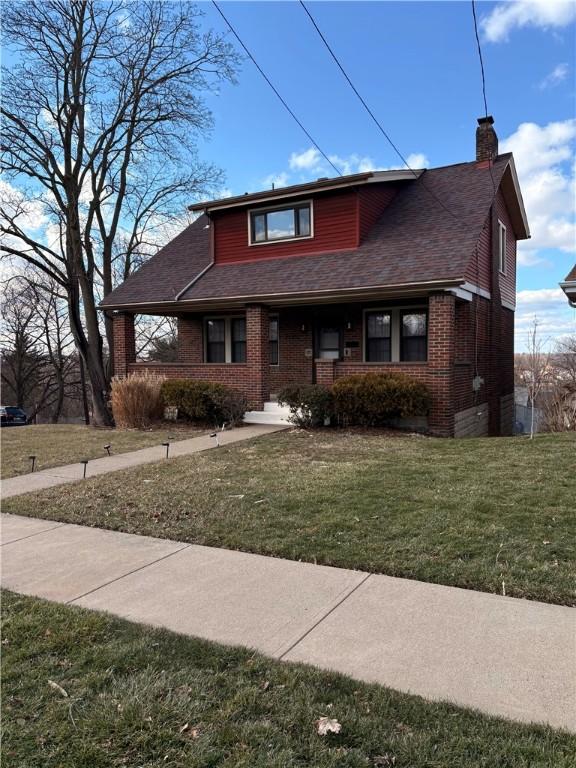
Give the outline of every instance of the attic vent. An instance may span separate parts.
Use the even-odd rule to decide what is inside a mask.
[[[320,182],[321,181],[329,180],[329,177],[320,177],[316,180]]]

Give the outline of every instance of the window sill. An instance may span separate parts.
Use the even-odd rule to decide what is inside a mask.
[[[256,242],[249,241],[249,247],[255,246],[272,245],[282,243],[287,243],[305,240],[313,239],[314,235],[309,235],[307,236],[298,236],[287,238],[281,238],[275,239]]]

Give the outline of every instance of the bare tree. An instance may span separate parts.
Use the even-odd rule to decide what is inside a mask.
[[[56,423],[62,414],[65,400],[73,396],[78,397],[77,390],[81,383],[78,359],[74,352],[73,340],[68,321],[66,298],[59,292],[59,286],[37,270],[27,269],[23,275],[9,279],[3,287],[2,306],[2,378],[8,398],[21,407],[27,409],[29,418],[34,419],[39,412],[50,413],[51,420]]]
[[[5,171],[17,186],[7,190],[0,211],[3,253],[36,266],[60,286],[66,297],[71,332],[91,384],[94,422],[106,425],[112,420],[107,401],[111,371],[105,357],[105,341],[112,346],[112,319],[106,316],[102,333],[97,306],[99,298],[113,290],[115,273],[125,278],[152,238],[150,232],[184,208],[184,202],[221,182],[217,170],[198,161],[196,139],[211,128],[211,116],[201,96],[221,79],[233,79],[237,59],[230,46],[214,32],[200,32],[200,10],[187,3],[140,0],[135,2],[87,0],[34,0],[3,4],[4,44],[14,52],[13,64],[3,75],[3,125],[2,148]]]
[[[550,362],[550,353],[544,350],[545,340],[541,338],[538,328],[539,324],[536,316],[528,333],[528,348],[524,356],[523,367],[523,383],[527,390],[528,396],[528,402],[531,407],[531,415],[530,438],[534,437],[535,419],[535,410],[539,397],[549,382],[551,373]]]

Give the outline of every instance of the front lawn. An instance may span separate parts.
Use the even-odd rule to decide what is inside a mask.
[[[58,520],[381,573],[562,604],[574,603],[574,500],[576,496],[576,434],[538,436],[534,441],[518,438],[451,440],[328,431],[314,432],[293,431],[273,434],[237,445],[117,473],[6,500],[2,511]]]
[[[31,466],[30,455],[36,455],[35,471],[82,461],[84,458],[93,459],[108,455],[103,446],[110,444],[112,453],[121,453],[160,444],[166,441],[168,436],[175,436],[179,439],[183,439],[201,434],[200,430],[188,427],[166,425],[146,431],[137,430],[101,429],[81,425],[59,424],[46,424],[21,427],[8,427],[1,430],[2,453],[1,466],[1,477],[6,478],[30,472]]]
[[[125,622],[97,613],[4,592],[3,605],[3,719],[2,764],[30,768],[109,768],[127,766],[154,768],[298,768],[464,768],[566,768],[573,765],[576,737],[548,728],[515,724],[444,704],[438,704],[301,665],[279,663],[255,654]],[[316,723],[323,716],[339,721],[341,733],[319,736]]]

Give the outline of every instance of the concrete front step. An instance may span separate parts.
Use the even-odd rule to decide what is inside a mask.
[[[287,406],[283,406],[279,405],[277,401],[268,401],[264,403],[264,411],[267,412],[277,413],[281,413],[288,416],[290,414],[290,410]]]
[[[244,419],[244,423],[278,425],[285,425],[289,427],[290,423],[287,418],[282,412],[262,411],[250,411],[245,414]]]
[[[264,403],[264,407],[262,411],[250,411],[245,414],[244,419],[245,423],[265,424],[278,425],[290,425],[289,421],[290,411],[288,407],[279,405],[276,401],[268,401]]]

